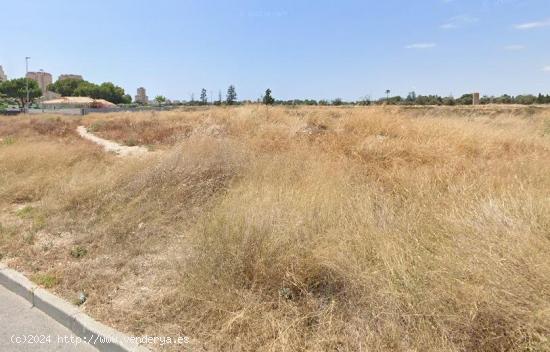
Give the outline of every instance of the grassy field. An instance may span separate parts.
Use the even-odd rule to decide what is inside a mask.
[[[209,351],[550,351],[550,109],[532,107],[426,108],[360,108],[244,106],[155,113],[92,115],[79,119],[67,117],[0,117],[0,257],[12,267],[27,273],[35,281],[73,302],[83,290],[89,298],[82,308],[98,319],[132,335],[189,336],[192,341],[184,350]],[[74,129],[81,124],[102,137],[130,145],[147,145],[152,152],[144,156],[126,159],[111,155],[77,136]],[[181,350],[182,346],[155,346],[160,350]]]

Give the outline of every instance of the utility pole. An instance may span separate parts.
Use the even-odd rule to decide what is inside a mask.
[[[25,57],[26,63],[26,74],[25,78],[26,86],[26,97],[25,112],[28,112],[29,100],[30,99],[28,81],[28,65],[30,57]]]

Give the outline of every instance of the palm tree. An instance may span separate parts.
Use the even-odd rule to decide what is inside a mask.
[[[387,96],[387,100],[389,101],[389,96],[391,92],[389,89],[385,91],[385,92]]]

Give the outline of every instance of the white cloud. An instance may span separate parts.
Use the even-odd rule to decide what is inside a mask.
[[[544,73],[545,72],[550,73],[550,65],[546,66],[543,68]]]
[[[550,26],[550,19],[549,19],[542,21],[525,23],[516,25],[514,27],[519,30],[526,30],[539,28],[548,27]]]
[[[448,19],[445,23],[440,26],[440,28],[445,29],[452,29],[461,27],[474,23],[479,22],[479,18],[478,18],[465,14],[457,16]]]
[[[405,46],[406,49],[427,49],[436,47],[436,44],[434,43],[416,43],[412,44]]]
[[[442,25],[441,24],[440,28],[445,29],[452,29],[457,28],[457,25],[452,23],[446,23]]]
[[[523,45],[513,44],[515,45],[508,45],[504,47],[504,50],[513,51],[519,51],[525,49],[525,46]]]

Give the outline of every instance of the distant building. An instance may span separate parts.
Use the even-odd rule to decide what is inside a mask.
[[[58,81],[69,79],[83,80],[83,76],[82,75],[70,74],[62,74],[58,77]]]
[[[26,74],[26,78],[36,81],[38,83],[39,87],[42,91],[43,94],[46,94],[48,85],[52,83],[52,75],[49,73],[45,72],[41,70],[42,71],[36,72],[29,72]]]
[[[7,76],[5,74],[1,65],[0,66],[0,82],[5,81],[7,80]]]
[[[480,93],[476,92],[474,93],[473,94],[473,99],[472,104],[475,105],[479,105],[480,103]]]
[[[136,103],[147,104],[148,104],[149,101],[147,96],[145,88],[141,87],[137,89],[137,94],[134,99]]]

